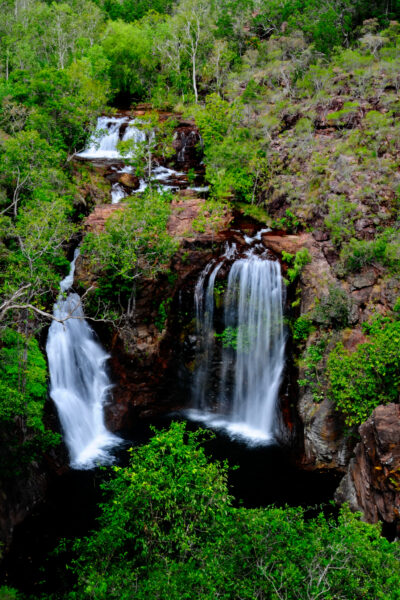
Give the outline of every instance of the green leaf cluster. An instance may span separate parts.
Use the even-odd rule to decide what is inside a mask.
[[[107,221],[103,231],[88,233],[82,245],[82,256],[87,258],[94,269],[100,274],[96,290],[96,296],[107,304],[111,303],[113,307],[120,305],[122,310],[126,309],[130,300],[135,294],[139,278],[153,278],[158,274],[165,271],[169,261],[177,246],[177,242],[167,233],[167,224],[170,213],[171,194],[149,189],[140,197],[131,197],[120,210],[115,211]]]
[[[287,276],[289,283],[295,282],[299,277],[304,267],[311,262],[311,254],[307,248],[302,248],[301,250],[297,251],[295,255],[285,251],[282,251],[282,260],[291,266],[287,269]]]
[[[1,445],[0,476],[14,476],[27,464],[40,457],[43,452],[59,442],[59,436],[46,429],[43,420],[44,405],[47,397],[47,368],[45,359],[39,348],[37,340],[33,337],[23,335],[12,329],[8,328],[3,331],[0,338],[0,361],[2,366],[0,374],[0,428],[2,441]]]
[[[347,350],[340,342],[329,355],[327,363],[327,377],[329,388],[329,394],[336,406],[345,416],[346,424],[351,425],[357,425],[365,421],[377,406],[393,402],[398,402],[400,389],[400,356],[399,352],[400,336],[400,321],[387,322],[377,319],[370,330],[370,335],[368,341],[358,345],[354,351]]]
[[[228,492],[226,465],[208,461],[203,448],[199,444],[202,434],[185,432],[185,425],[174,423],[168,431],[157,432],[146,446],[132,450],[130,465],[126,468],[114,468],[114,476],[104,487],[108,497],[102,505],[98,529],[75,544],[76,559],[73,566],[79,582],[71,596],[76,599],[92,598],[98,600],[127,598],[170,600],[214,599],[247,600],[262,598],[296,600],[309,597],[331,600],[338,598],[396,600],[400,598],[400,579],[399,546],[381,537],[379,526],[363,523],[346,508],[341,510],[337,521],[325,518],[322,514],[309,519],[302,508],[283,508],[247,509],[234,507]]]

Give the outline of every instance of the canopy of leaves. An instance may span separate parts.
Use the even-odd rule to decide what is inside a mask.
[[[340,342],[328,357],[327,372],[330,394],[337,408],[345,415],[346,423],[350,425],[360,424],[366,420],[377,406],[391,402],[398,402],[400,387],[400,357],[399,353],[400,335],[400,321],[387,322],[377,319],[370,329],[370,335],[368,341],[358,345],[356,349],[352,352],[344,348]]]
[[[175,600],[199,598],[210,600],[217,598],[252,600],[256,597],[276,599],[321,598],[327,600],[339,598],[359,600],[369,597],[385,600],[398,600],[400,579],[399,546],[380,537],[379,528],[363,523],[346,509],[342,510],[337,522],[325,518],[322,514],[312,519],[305,519],[304,510],[296,508],[278,508],[256,509],[233,508],[227,485],[227,467],[207,460],[203,448],[198,445],[202,434],[186,432],[184,424],[174,423],[168,431],[156,432],[148,445],[131,450],[131,464],[125,469],[114,467],[114,476],[104,487],[108,497],[103,505],[98,530],[74,545],[78,556],[73,566],[79,581],[74,598],[126,598]]]
[[[43,420],[44,403],[47,397],[47,368],[45,359],[35,338],[25,336],[12,329],[7,329],[2,332],[0,340],[0,361],[2,366],[0,374],[0,428],[2,441],[1,446],[0,477],[14,476],[23,469],[24,465],[34,460],[46,450],[58,442],[59,436],[46,429]]]

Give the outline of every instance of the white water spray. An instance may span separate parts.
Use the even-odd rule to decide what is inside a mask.
[[[104,423],[103,409],[111,387],[111,383],[106,372],[105,366],[108,356],[94,338],[93,331],[85,320],[79,295],[74,293],[66,294],[73,282],[77,250],[68,275],[60,284],[62,294],[60,295],[54,308],[54,315],[58,320],[67,319],[62,323],[53,321],[49,330],[46,349],[48,358],[50,374],[50,394],[57,408],[65,440],[70,456],[71,467],[78,469],[90,469],[97,465],[113,462],[109,450],[122,442],[119,438],[107,430]]]
[[[77,154],[78,157],[91,160],[102,160],[121,159],[122,156],[118,150],[117,145],[119,141],[126,141],[132,139],[137,143],[145,141],[145,133],[134,126],[135,120],[129,120],[128,117],[110,117],[104,116],[98,118],[95,131],[89,142],[88,146],[84,151]],[[121,127],[126,124],[128,125],[122,135],[121,133]]]
[[[203,342],[198,369],[194,377],[194,410],[189,411],[189,417],[203,422],[214,428],[222,428],[234,437],[244,438],[250,443],[272,443],[276,437],[278,429],[277,403],[284,364],[285,340],[283,320],[283,305],[284,291],[279,263],[250,252],[247,257],[236,260],[231,267],[225,293],[224,307],[225,347],[222,352],[222,362],[220,372],[220,390],[216,401],[211,399],[210,391],[211,364],[214,350],[213,305],[214,284],[216,275],[215,267],[206,283],[207,276],[213,265],[202,273],[196,287],[195,298],[198,333],[202,335]]]

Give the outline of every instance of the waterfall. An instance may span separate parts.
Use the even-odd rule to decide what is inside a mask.
[[[87,148],[75,156],[86,160],[116,162],[118,166],[110,167],[118,174],[134,172],[133,166],[120,167],[120,163],[123,158],[117,148],[118,141],[134,140],[136,145],[146,140],[146,133],[135,126],[136,120],[125,117],[111,117],[103,116],[98,118],[96,128],[89,140]],[[185,175],[184,173],[158,165],[153,169],[152,174],[153,179],[158,188],[164,190],[177,189],[180,187],[176,183],[177,179]],[[141,179],[138,189],[127,191],[120,183],[116,182],[111,186],[111,203],[115,205],[129,195],[141,193],[147,189],[147,182]],[[150,133],[150,137],[154,139],[154,133]],[[125,158],[133,158],[131,154]]]
[[[65,297],[66,293],[72,285],[78,252],[77,250],[68,275],[60,284],[61,293],[54,308],[54,316],[60,320],[72,315],[72,317],[63,322],[53,321],[49,330],[46,348],[50,374],[50,394],[57,408],[66,444],[69,451],[71,466],[76,469],[89,469],[100,463],[108,463],[113,460],[108,450],[122,442],[119,438],[107,430],[104,423],[103,407],[112,386],[105,368],[108,356],[100,345],[95,341],[93,331],[85,320],[79,295],[71,292]]]
[[[76,155],[81,158],[94,160],[99,159],[121,159],[122,157],[117,149],[117,145],[120,140],[125,141],[132,139],[137,143],[145,141],[145,133],[134,126],[135,120],[129,120],[128,117],[110,117],[104,116],[98,118],[95,131],[89,141],[88,146],[84,151]],[[121,127],[128,125],[123,133]]]
[[[224,328],[221,366],[219,375],[220,389],[215,399],[209,394],[212,358],[215,350],[213,318],[214,302],[214,282],[221,263],[211,271],[213,264],[208,265],[199,278],[195,292],[195,301],[198,333],[202,340],[198,357],[200,364],[195,373],[193,397],[195,410],[189,411],[189,417],[206,422],[212,427],[225,429],[230,435],[241,437],[252,443],[268,443],[275,439],[278,427],[277,403],[284,364],[285,338],[283,319],[283,305],[284,291],[279,262],[270,260],[256,254],[251,250],[246,257],[237,259],[230,268],[224,300]],[[211,270],[207,285],[205,281]]]
[[[201,363],[197,369],[194,376],[193,394],[195,406],[202,410],[207,407],[207,403],[206,399],[208,386],[210,382],[210,372],[214,343],[213,317],[214,313],[214,285],[216,277],[223,263],[222,262],[214,266],[214,262],[210,262],[204,269],[199,278],[195,287],[196,332],[199,343],[198,354],[202,355]],[[209,277],[205,293],[204,292],[204,283],[212,267],[214,267]]]

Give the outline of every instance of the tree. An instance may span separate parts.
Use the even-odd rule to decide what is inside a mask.
[[[177,242],[167,233],[167,224],[170,212],[170,194],[149,189],[140,198],[132,197],[107,220],[104,231],[87,234],[82,245],[82,254],[100,274],[96,293],[97,297],[108,304],[109,310],[125,313],[127,319],[134,319],[136,289],[141,278],[151,278],[165,270],[170,258],[177,247]]]
[[[209,38],[208,34],[210,25],[210,4],[205,0],[180,0],[175,17],[175,29],[182,37],[184,44],[184,50],[187,54],[191,63],[192,84],[195,102],[198,103],[198,92],[197,79],[199,66],[198,62],[200,51],[204,54],[205,47]]]
[[[9,192],[11,203],[1,211],[4,212],[12,210],[14,217],[16,217],[21,197],[31,194],[35,189],[40,188],[51,190],[56,186],[67,185],[65,176],[59,168],[63,155],[54,150],[46,141],[42,139],[36,131],[19,131],[16,135],[5,140],[0,148],[0,182]]]
[[[338,598],[360,600],[368,597],[383,600],[399,600],[400,569],[398,544],[389,542],[380,536],[380,528],[362,522],[347,509],[341,511],[336,522],[321,515],[307,519],[303,509],[294,507],[256,509],[234,508],[228,492],[227,466],[207,460],[204,450],[199,444],[204,434],[185,431],[185,423],[173,423],[168,431],[155,432],[148,445],[131,449],[131,460],[128,468],[114,467],[112,479],[103,486],[106,496],[102,505],[98,528],[89,536],[73,544],[77,555],[73,567],[79,581],[72,597],[96,599],[182,600],[226,598],[232,600],[274,599],[297,600],[301,598],[313,600]]]

